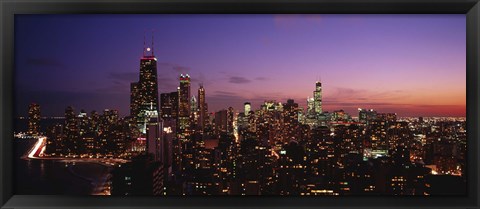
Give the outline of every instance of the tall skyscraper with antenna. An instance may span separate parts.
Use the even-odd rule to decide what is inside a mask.
[[[131,84],[131,114],[137,122],[137,126],[142,134],[146,134],[146,125],[149,119],[147,115],[147,111],[156,111],[158,116],[159,106],[158,93],[157,70],[157,60],[154,54],[154,37],[152,31],[152,37],[151,46],[147,48],[146,42],[144,37],[144,44],[143,55],[140,61],[140,70],[139,81]]]

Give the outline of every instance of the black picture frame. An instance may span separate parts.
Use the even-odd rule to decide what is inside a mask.
[[[480,0],[250,0],[246,1],[234,0],[68,0],[2,0],[0,4],[1,30],[0,46],[2,47],[0,59],[1,67],[0,74],[1,84],[0,97],[1,101],[0,116],[0,201],[1,208],[105,208],[300,208],[462,208],[479,208],[479,165],[480,153],[478,128],[480,127],[479,101],[480,39]],[[13,115],[14,41],[15,14],[152,14],[156,13],[179,14],[220,14],[243,13],[250,14],[273,13],[280,14],[284,13],[361,14],[465,14],[467,21],[467,70],[467,107],[468,153],[467,170],[468,196],[432,196],[422,197],[404,196],[400,197],[384,196],[297,197],[267,196],[226,197],[222,196],[209,197],[201,196],[177,197],[109,197],[87,196],[65,196],[17,195],[13,194],[12,178],[14,179],[12,146],[13,136]]]

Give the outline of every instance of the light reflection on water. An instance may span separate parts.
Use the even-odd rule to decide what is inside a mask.
[[[43,160],[41,160],[40,165],[40,175],[42,179],[45,179],[45,165]]]

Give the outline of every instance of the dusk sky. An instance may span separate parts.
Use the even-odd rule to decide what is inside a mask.
[[[83,109],[87,111],[108,109],[118,109],[121,115],[129,115],[130,83],[138,80],[145,32],[148,46],[151,40],[151,31],[154,30],[154,50],[158,61],[159,93],[177,91],[179,73],[188,73],[192,78],[191,93],[197,97],[199,82],[204,84],[209,111],[213,112],[231,106],[240,112],[244,102],[252,102],[252,109],[257,109],[264,100],[274,100],[284,103],[289,97],[306,109],[306,97],[312,97],[316,81],[321,80],[323,88],[323,110],[330,111],[342,109],[357,117],[357,108],[375,109],[379,112],[394,112],[401,116],[466,116],[466,15],[15,15],[15,54],[16,104],[18,116],[27,116],[28,103],[35,102],[41,105],[42,116],[63,116],[66,106],[74,106],[77,112]]]

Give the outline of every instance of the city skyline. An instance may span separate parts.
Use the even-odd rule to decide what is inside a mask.
[[[378,43],[359,38],[357,43],[372,45],[348,45],[358,33],[342,41],[318,32],[332,16],[276,16],[260,15],[250,17],[238,16],[197,16],[172,16],[169,23],[189,22],[204,21],[191,37],[183,37],[182,33],[168,43],[205,39],[177,55],[172,49],[181,50],[182,46],[174,47],[157,40],[168,40],[162,31],[144,31],[142,51],[134,73],[110,70],[113,65],[125,70],[131,57],[119,58],[128,54],[124,49],[109,53],[102,49],[114,50],[110,43],[134,43],[132,34],[107,35],[100,43],[101,51],[82,51],[82,46],[75,46],[78,40],[90,37],[85,32],[99,33],[88,29],[93,23],[87,24],[81,35],[70,39],[72,43],[59,48],[45,49],[46,53],[63,51],[61,61],[27,59],[30,68],[45,66],[41,75],[30,72],[23,77],[21,69],[17,75],[23,82],[18,83],[16,97],[33,101],[39,99],[47,103],[29,103],[28,118],[16,117],[14,133],[18,159],[17,174],[27,173],[32,183],[18,187],[19,194],[63,193],[65,184],[76,194],[125,196],[134,195],[161,196],[184,195],[466,195],[467,144],[466,117],[437,117],[458,114],[464,103],[465,89],[459,88],[466,77],[458,78],[461,62],[444,33],[441,38],[424,37],[434,28],[409,28],[409,23],[403,30],[379,31],[366,36],[382,38]],[[273,41],[270,48],[251,40],[250,34],[258,35],[266,25],[260,21],[273,18],[276,29],[286,27],[287,31],[275,33],[280,40]],[[158,67],[174,59],[190,67],[174,67],[169,71]],[[45,118],[51,108],[67,104],[67,108],[57,107],[65,117]],[[314,29],[308,36],[320,35],[313,41],[304,41],[306,33],[298,33],[300,28]],[[57,188],[50,191],[39,191],[27,189],[43,184]],[[381,16],[406,23],[411,19],[398,16]],[[227,23],[237,25],[231,28],[232,37],[224,37]],[[397,36],[399,32],[417,38],[406,41]],[[36,97],[21,91],[36,86]],[[238,33],[246,27],[262,26],[258,31],[245,29],[246,35]],[[78,27],[74,16],[62,20]],[[52,37],[63,37],[72,31],[62,30],[63,36],[51,31]],[[37,169],[23,160],[42,162]],[[370,22],[378,16],[362,16],[362,21]],[[218,64],[229,64],[225,71],[219,71]],[[325,48],[328,41],[334,41],[334,49]],[[450,41],[462,39],[454,31]],[[72,67],[86,69],[81,72],[66,70]],[[339,30],[340,24],[323,31]],[[59,40],[44,40],[54,46]],[[122,108],[124,98],[128,106],[127,112]],[[425,20],[432,17],[417,16],[412,18]],[[162,45],[170,54],[162,55]],[[217,30],[204,27],[213,23]],[[393,38],[398,42],[380,43]],[[54,19],[47,24],[59,26]],[[323,70],[333,60],[331,69]],[[400,56],[402,49],[411,52]],[[268,63],[262,72],[257,68]],[[117,17],[110,19],[96,18],[113,22]],[[208,42],[202,35],[210,34]],[[196,52],[210,47],[211,51]],[[442,45],[430,45],[440,40]],[[133,40],[118,41],[121,37]],[[92,97],[93,90],[100,98]],[[87,180],[90,185],[78,184]],[[96,41],[82,41],[91,45]],[[98,171],[98,163],[105,167]],[[204,70],[196,66],[211,68]]]
[[[241,111],[244,102],[252,102],[252,109],[258,109],[266,99],[284,103],[290,98],[306,109],[306,97],[312,97],[314,81],[321,80],[323,85],[323,109],[330,112],[342,109],[356,117],[357,108],[371,108],[383,112],[394,112],[401,116],[465,116],[465,29],[465,18],[461,15],[263,15],[244,16],[230,14],[227,19],[220,15],[148,15],[131,17],[119,15],[108,16],[96,15],[84,16],[68,15],[62,16],[28,16],[19,17],[19,26],[16,30],[16,54],[17,116],[26,116],[26,106],[32,102],[41,104],[43,116],[61,116],[66,106],[88,110],[118,109],[121,115],[128,115],[130,84],[138,79],[138,65],[143,49],[143,36],[150,33],[151,28],[155,31],[155,54],[158,60],[158,94],[176,91],[179,75],[189,73],[192,79],[192,92],[196,92],[200,83],[204,84],[206,101],[209,105],[209,113],[230,107]],[[124,26],[114,26],[113,22],[125,22]],[[214,30],[223,26],[224,30]],[[120,32],[129,29],[127,34]],[[134,25],[135,21],[143,24]],[[98,33],[100,29],[106,33]]]

